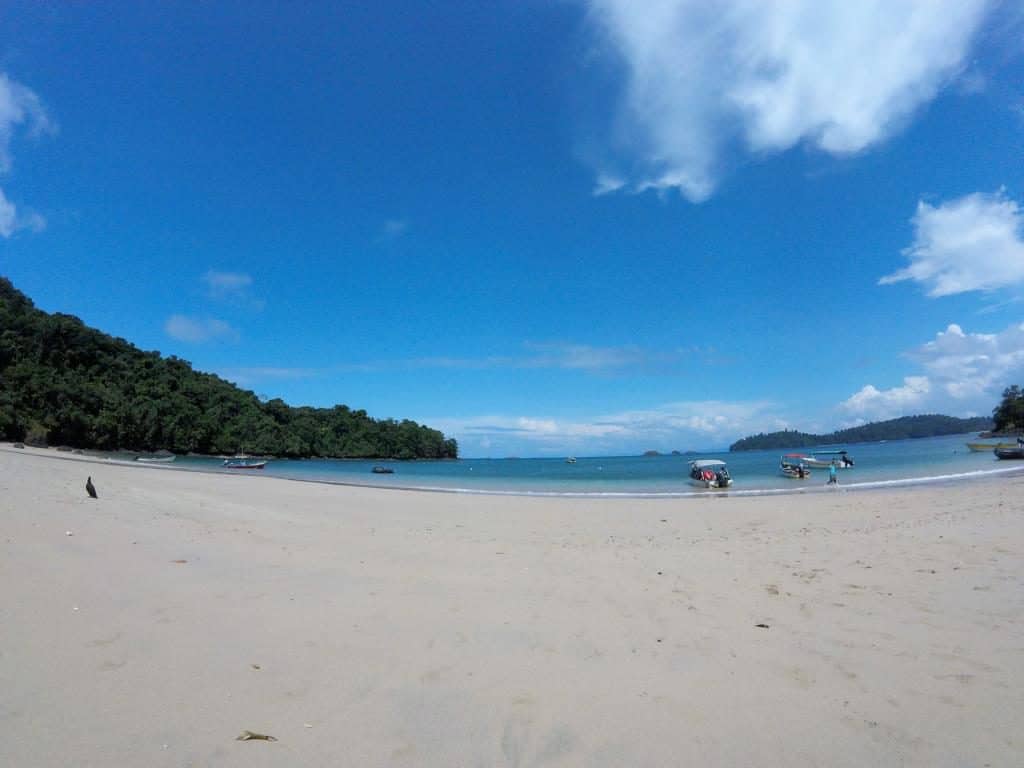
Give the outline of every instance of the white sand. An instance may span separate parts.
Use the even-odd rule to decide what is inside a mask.
[[[54,452],[0,448],[0,766],[702,766],[1024,766],[1024,477],[902,490],[759,498],[656,500],[536,499],[386,491],[57,460]],[[273,734],[278,742],[234,741],[244,729]],[[88,500],[82,486],[91,473],[101,498]]]

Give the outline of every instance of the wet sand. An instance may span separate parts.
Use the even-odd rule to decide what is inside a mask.
[[[1024,765],[1024,477],[892,490],[748,498],[601,500],[479,496],[380,490],[59,460],[54,452],[0,448],[0,766],[660,766],[673,765],[844,766],[1009,766]],[[276,742],[234,740],[245,729],[276,736]],[[86,498],[85,476],[92,475],[100,499]]]

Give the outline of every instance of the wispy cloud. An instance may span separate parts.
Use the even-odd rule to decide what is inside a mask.
[[[519,354],[466,357],[440,356],[340,364],[336,369],[353,372],[374,372],[394,370],[454,369],[461,370],[520,369],[553,369],[574,370],[598,374],[646,373],[670,371],[688,360],[712,361],[716,356],[714,349],[696,348],[677,348],[665,350],[654,350],[633,346],[606,347],[578,344],[550,342],[527,342],[522,345],[523,351]]]
[[[914,243],[903,251],[911,265],[878,280],[883,285],[910,280],[926,285],[928,296],[938,297],[971,291],[988,291],[1024,282],[1024,217],[1017,202],[1006,197],[1005,192],[1001,190],[993,194],[975,193],[934,207],[921,201],[912,220],[915,231]]]
[[[598,165],[596,192],[674,188],[696,203],[711,196],[724,168],[740,158],[780,153],[802,142],[828,153],[841,155],[860,152],[891,135],[961,71],[971,40],[996,0],[967,0],[943,5],[938,13],[932,0],[865,0],[858,2],[791,0],[756,2],[749,0],[659,0],[639,7],[631,0],[588,0],[592,30],[625,70],[625,89],[605,158]]]
[[[256,297],[252,290],[254,283],[252,276],[246,273],[211,270],[206,272],[201,278],[207,297],[216,300],[244,306],[248,309],[259,311],[265,307],[265,301]]]
[[[481,450],[492,455],[505,455],[518,452],[547,454],[583,451],[594,454],[637,451],[652,448],[660,450],[682,449],[727,443],[750,432],[788,428],[789,423],[776,415],[777,407],[771,402],[684,401],[664,404],[651,409],[626,411],[596,415],[592,418],[571,420],[535,415],[489,415],[463,419],[434,417],[425,421],[455,437],[468,450]]]
[[[16,206],[7,199],[2,189],[0,189],[0,236],[8,238],[20,229],[38,233],[45,229],[46,221],[44,217],[33,211],[18,210]]]
[[[226,379],[245,386],[270,380],[296,380],[309,378],[319,375],[321,371],[310,368],[300,368],[256,366],[254,367],[237,367],[221,369],[220,375]]]
[[[174,314],[167,318],[164,328],[168,336],[177,340],[192,343],[204,343],[214,341],[237,341],[240,337],[238,331],[224,321],[210,317],[196,317]]]
[[[385,221],[380,231],[379,239],[383,241],[388,241],[397,239],[407,233],[409,229],[409,221],[402,219],[391,219]]]
[[[11,143],[17,130],[22,128],[29,137],[55,133],[57,129],[56,124],[48,115],[37,95],[27,87],[10,79],[5,73],[0,73],[0,174],[8,172],[12,166]],[[29,211],[19,211],[0,188],[0,237],[9,238],[17,231],[23,229],[38,232],[45,228],[45,220],[40,214]]]

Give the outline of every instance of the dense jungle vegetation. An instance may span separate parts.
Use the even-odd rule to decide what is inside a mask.
[[[41,311],[7,279],[0,276],[0,439],[95,449],[168,450],[176,453],[231,454],[236,452],[293,457],[380,458],[457,458],[457,442],[432,429],[408,420],[375,420],[362,411],[338,404],[332,408],[293,407],[278,399],[262,402],[256,395],[212,374],[195,371],[187,361],[140,350],[128,342],[86,326],[75,316]]]

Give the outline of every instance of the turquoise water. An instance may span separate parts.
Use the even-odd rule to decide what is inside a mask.
[[[687,483],[688,462],[696,458],[718,458],[727,462],[735,482],[727,493],[736,495],[824,489],[828,470],[815,469],[808,480],[786,479],[779,474],[779,459],[784,450],[744,452],[710,451],[697,455],[642,457],[579,457],[574,465],[561,459],[463,459],[452,461],[271,460],[264,471],[241,472],[222,469],[218,459],[180,457],[171,465],[177,468],[281,477],[300,480],[406,488],[472,492],[551,495],[700,496],[720,494],[724,491],[697,489]],[[839,471],[839,487],[875,487],[904,483],[949,481],[964,476],[982,477],[1024,470],[1024,462],[997,461],[992,453],[971,453],[965,445],[971,434],[924,439],[845,445],[857,465]],[[395,470],[391,475],[371,474],[371,468],[382,464]]]

